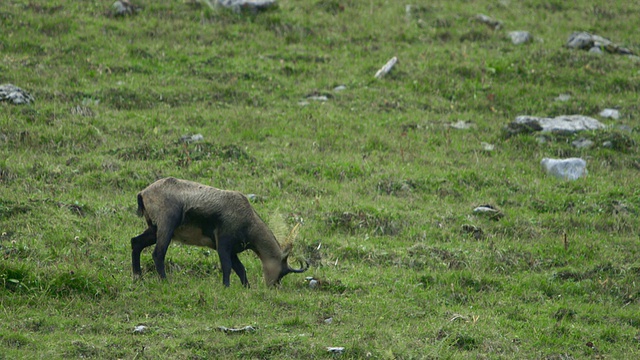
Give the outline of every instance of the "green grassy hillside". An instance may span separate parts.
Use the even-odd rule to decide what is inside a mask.
[[[6,0],[0,3],[0,84],[11,83],[31,93],[37,101],[29,106],[0,102],[0,359],[30,358],[181,359],[425,358],[432,359],[636,359],[640,354],[639,130],[640,61],[633,57],[568,49],[565,45],[572,31],[590,31],[638,53],[638,3],[586,1],[575,4],[556,0],[498,1],[478,0],[402,2],[375,0],[280,0],[277,9],[255,15],[235,13],[181,0],[133,0],[140,10],[132,16],[113,17],[112,1]],[[145,230],[144,220],[136,216],[136,193],[152,182],[168,175],[256,195],[253,206],[267,220],[283,217],[287,226],[302,223],[293,255],[311,260],[308,273],[287,275],[280,289],[265,288],[259,259],[249,252],[241,255],[253,287],[245,290],[234,275],[229,289],[223,287],[216,253],[207,249],[172,245],[168,253],[168,282],[158,280],[149,249],[142,254],[144,279],[134,282],[131,275],[130,239]],[[553,117],[574,114],[596,117],[610,128],[572,135],[506,134],[502,129],[518,115]],[[542,158],[583,157],[590,175],[570,183],[546,176],[539,163]],[[486,204],[499,208],[505,216],[498,220],[474,215],[473,208]],[[506,34],[515,30],[531,31],[534,42],[515,46]],[[395,55],[399,61],[387,76],[375,80],[374,73]],[[503,22],[497,31],[473,19],[483,13]],[[258,329],[252,333],[227,334],[217,329],[249,326]],[[617,121],[597,116],[605,108],[617,108],[622,116]],[[594,141],[592,148],[576,148],[571,143],[581,137]],[[321,286],[311,290],[304,276],[320,278]],[[203,141],[183,142],[181,137],[202,134]],[[449,126],[460,121],[471,122],[470,130]],[[345,347],[342,356],[327,352],[327,347]],[[571,95],[567,101],[555,100],[561,94]],[[485,151],[482,142],[496,146]]]

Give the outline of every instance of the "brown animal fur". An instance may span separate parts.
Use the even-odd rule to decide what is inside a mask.
[[[131,239],[133,272],[135,276],[141,276],[140,259],[141,250],[156,243],[153,255],[156,269],[161,278],[166,278],[164,262],[168,247],[172,239],[187,245],[205,246],[217,250],[223,274],[223,285],[229,286],[231,269],[235,271],[244,286],[249,286],[244,266],[240,261],[237,254],[248,249],[254,251],[261,260],[266,284],[270,286],[278,284],[282,277],[292,272],[300,273],[309,268],[308,262],[303,263],[301,269],[292,269],[287,261],[292,245],[290,241],[282,248],[271,231],[254,210],[245,196],[238,192],[222,190],[190,181],[170,177],[159,180],[150,185],[138,194],[138,213],[145,217],[148,227],[142,234]]]

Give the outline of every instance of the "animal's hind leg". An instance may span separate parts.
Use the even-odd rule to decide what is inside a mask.
[[[149,226],[142,234],[135,237],[131,239],[132,253],[132,263],[133,273],[136,277],[141,275],[140,258],[141,253],[143,249],[152,245],[156,243],[157,240],[156,235],[157,228],[154,226]]]
[[[240,261],[237,253],[232,253],[231,256],[231,265],[233,269],[236,273],[240,279],[241,283],[246,287],[249,287],[249,283],[246,275],[246,271],[244,266]]]

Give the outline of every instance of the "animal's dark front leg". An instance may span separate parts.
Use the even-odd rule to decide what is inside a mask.
[[[246,271],[244,266],[240,261],[237,253],[232,253],[231,256],[231,265],[233,269],[236,273],[240,279],[241,283],[246,287],[250,287],[246,274]]]
[[[152,245],[156,243],[156,232],[157,230],[155,226],[150,226],[141,234],[131,239],[132,255],[132,265],[133,273],[136,277],[141,275],[140,259],[141,253],[143,249]]]
[[[232,264],[231,255],[230,251],[226,248],[219,247],[218,252],[222,270],[223,276],[223,282],[224,286],[229,287],[230,285],[230,276],[232,268]]]
[[[163,221],[158,221],[157,230],[157,242],[152,255],[158,275],[162,278],[166,278],[165,267],[165,257],[175,230],[179,225],[181,221],[181,217],[176,210],[172,213],[167,209],[167,215]]]

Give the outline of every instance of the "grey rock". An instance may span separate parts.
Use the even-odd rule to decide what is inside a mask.
[[[494,30],[500,30],[502,27],[502,22],[494,19],[486,15],[482,14],[479,14],[474,17],[475,21],[486,24],[488,26]]]
[[[333,90],[335,92],[340,92],[345,90],[348,88],[344,85],[338,85],[340,86],[336,86]]]
[[[492,151],[495,149],[495,145],[485,142],[481,142],[482,149],[487,152],[491,152]]]
[[[182,136],[180,140],[181,142],[190,143],[195,142],[202,141],[204,138],[202,134],[196,134],[192,135],[188,135]]]
[[[329,98],[325,95],[312,95],[306,98],[309,100],[323,102],[325,102],[329,100]]]
[[[119,16],[123,16],[132,15],[138,11],[140,10],[132,4],[129,0],[119,0],[114,2],[112,6],[113,10],[113,15],[117,17]]]
[[[533,117],[533,116],[524,115],[522,116],[518,116],[514,122],[508,125],[512,128],[525,127],[532,129],[536,129],[539,127],[541,132],[568,133],[573,133],[585,130],[593,130],[604,129],[605,125],[601,123],[597,120],[583,115],[565,115],[552,118]]]
[[[586,50],[592,48],[594,45],[594,41],[591,34],[584,32],[573,32],[569,37],[567,43],[567,47],[581,49]]]
[[[380,69],[378,70],[374,76],[375,78],[379,79],[383,77],[391,71],[398,61],[398,58],[394,56]]]
[[[513,31],[508,33],[508,35],[511,39],[512,43],[515,45],[519,45],[527,43],[533,41],[533,37],[529,32],[525,31]]]
[[[604,53],[600,47],[597,47],[595,46],[589,49],[589,53],[599,54],[603,54]]]
[[[587,32],[574,32],[569,36],[566,46],[572,48],[586,50],[593,52],[597,52],[596,47],[600,52],[605,51],[609,53],[625,55],[633,55],[632,51],[616,44],[610,40],[598,35],[591,34]]]
[[[586,161],[580,158],[555,159],[543,158],[541,164],[548,174],[563,180],[576,180],[587,175]]]
[[[603,110],[598,114],[602,117],[607,118],[611,118],[617,120],[620,118],[620,114],[618,110],[616,109],[610,109],[608,108]]]
[[[136,325],[133,331],[134,334],[142,334],[147,332],[148,331],[148,327],[144,325]]]
[[[449,126],[456,129],[460,129],[462,130],[474,128],[476,127],[476,125],[470,121],[468,121],[460,120],[460,121],[450,124]]]
[[[567,101],[571,99],[571,95],[569,94],[559,94],[558,97],[555,98],[555,101],[559,101],[563,102]]]
[[[24,90],[12,84],[4,84],[0,86],[0,101],[7,101],[16,105],[33,103],[35,100],[33,96]]]
[[[218,0],[217,4],[221,6],[232,10],[237,13],[242,13],[240,12],[247,11],[256,14],[256,13],[270,9],[276,6],[276,0]]]
[[[482,205],[473,209],[473,213],[476,215],[485,216],[491,219],[498,220],[504,216],[504,214],[499,210],[493,206],[491,205]]]
[[[252,326],[248,325],[250,326],[245,326],[241,328],[228,328],[223,326],[219,326],[216,328],[220,331],[227,333],[235,333],[250,332],[254,332],[258,330]]]

